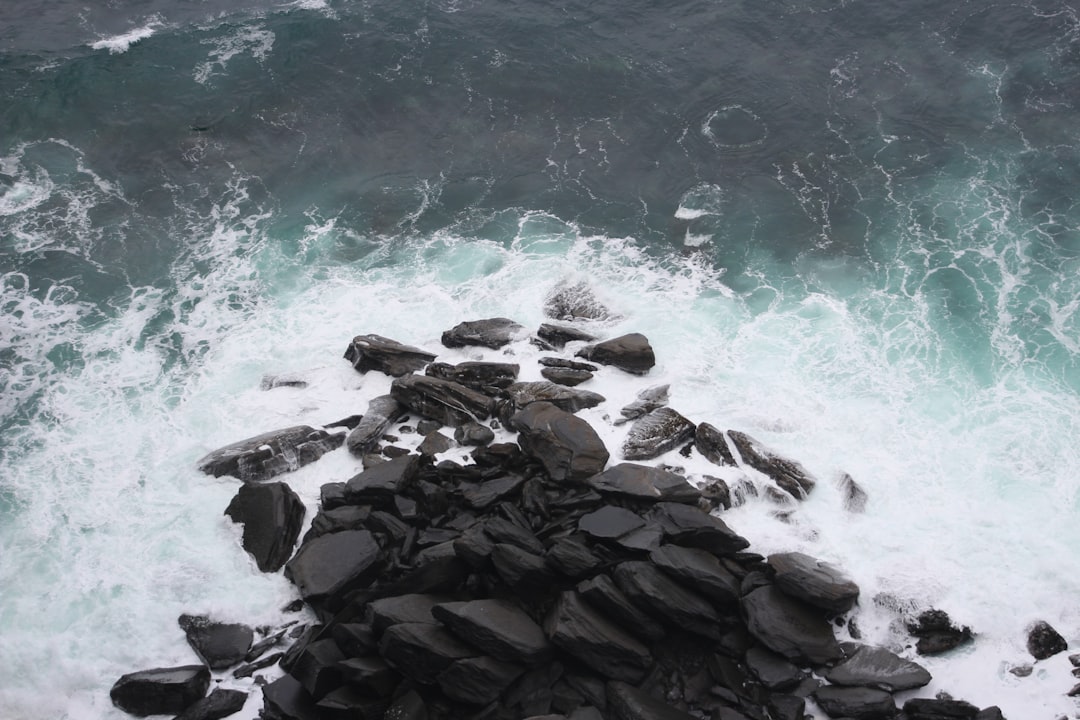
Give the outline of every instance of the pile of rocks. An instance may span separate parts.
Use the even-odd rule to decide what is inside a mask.
[[[882,648],[837,641],[834,632],[858,601],[859,589],[838,570],[799,552],[760,557],[716,515],[738,494],[719,480],[700,490],[671,468],[628,462],[609,464],[610,453],[593,427],[573,413],[604,402],[604,397],[572,387],[598,367],[562,356],[543,359],[546,382],[518,382],[518,365],[492,362],[435,363],[436,354],[372,334],[354,338],[345,356],[360,372],[379,371],[395,377],[390,394],[373,399],[364,414],[323,429],[299,427],[262,435],[211,453],[198,464],[206,473],[234,475],[246,481],[225,512],[244,527],[242,544],[265,573],[283,570],[319,621],[307,627],[263,629],[258,644],[249,628],[185,616],[180,623],[204,664],[125,675],[113,689],[114,703],[133,714],[178,713],[185,719],[223,717],[244,702],[230,690],[206,695],[210,673],[247,662],[233,673],[244,677],[277,663],[286,673],[264,685],[262,717],[272,720],[331,718],[443,719],[604,718],[623,720],[802,720],[809,698],[831,718],[1001,718],[1000,712],[945,698],[907,700],[899,710],[893,693],[927,685],[927,670]],[[693,423],[666,406],[666,388],[648,388],[621,414],[633,422],[621,452],[627,459],[646,460],[678,448],[721,464],[746,466],[765,474],[792,503],[812,492],[816,481],[798,463],[775,454],[745,434]],[[296,551],[306,508],[287,484],[270,479],[343,445],[364,460],[364,470],[346,481],[323,484],[319,509]],[[656,362],[647,339],[637,333],[585,346],[577,356],[642,375]],[[522,326],[503,318],[464,323],[443,335],[444,345],[498,348],[523,337]],[[592,336],[575,328],[546,325],[533,341],[552,351]],[[393,426],[424,436],[417,453],[390,444],[375,453]],[[475,446],[467,463],[436,459],[455,443],[443,430],[449,426],[458,444]],[[493,428],[517,433],[516,442],[493,443]]]

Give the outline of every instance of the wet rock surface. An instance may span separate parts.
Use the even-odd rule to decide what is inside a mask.
[[[639,333],[632,333],[588,346],[578,351],[577,355],[587,360],[615,367],[635,375],[644,375],[656,364],[654,351],[646,337]]]
[[[116,706],[129,713],[140,716],[168,714],[179,714],[204,697],[210,682],[210,672],[204,665],[188,665],[176,667],[151,669],[123,675],[113,686],[110,692],[111,700]]]
[[[391,376],[399,376],[420,370],[429,363],[435,360],[436,354],[374,334],[355,336],[347,349],[344,356],[358,372],[364,373],[375,369]]]
[[[260,570],[264,572],[274,572],[280,569],[291,556],[297,540],[306,510],[301,500],[289,486],[283,483],[244,484],[230,503],[225,512],[233,522],[243,525],[242,546],[252,556]]]
[[[441,343],[448,348],[455,348],[469,346],[478,346],[497,349],[507,345],[524,331],[523,326],[508,318],[497,317],[493,318],[463,322],[442,334]]]
[[[198,469],[217,478],[227,474],[246,482],[261,482],[277,475],[297,469],[317,460],[326,453],[340,447],[345,438],[344,433],[329,433],[324,430],[302,425],[268,432],[222,447],[206,455],[197,462]]]

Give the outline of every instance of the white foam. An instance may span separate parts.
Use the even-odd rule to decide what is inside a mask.
[[[199,64],[195,68],[193,77],[199,84],[205,84],[214,76],[223,73],[230,61],[239,56],[248,55],[260,64],[272,50],[276,37],[273,32],[257,25],[243,25],[231,34],[202,41],[211,46],[207,61]]]
[[[99,50],[107,50],[112,54],[121,54],[129,50],[132,45],[150,37],[162,27],[164,23],[156,16],[144,25],[114,36],[102,38],[89,44],[92,49]]]

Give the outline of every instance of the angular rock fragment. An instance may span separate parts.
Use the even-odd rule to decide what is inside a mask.
[[[955,626],[946,612],[934,609],[921,612],[914,621],[907,624],[908,631],[918,638],[916,649],[920,655],[936,655],[950,650],[973,639],[973,634],[970,628],[966,626]]]
[[[393,422],[405,412],[405,408],[391,394],[376,397],[369,401],[367,409],[360,422],[349,433],[345,442],[347,449],[354,455],[361,457],[371,452]]]
[[[222,447],[206,455],[196,463],[200,471],[218,477],[230,475],[246,482],[260,482],[282,473],[295,470],[316,460],[325,453],[340,447],[345,437],[343,433],[331,433],[303,425],[268,432]]]
[[[276,482],[263,484],[244,484],[231,501],[225,512],[233,522],[243,524],[242,547],[251,554],[261,572],[277,572],[291,555],[301,528],[306,508],[296,493],[285,484]]]
[[[543,366],[549,368],[554,368],[569,369],[592,373],[597,371],[598,367],[594,365],[556,357],[542,357],[537,361]]]
[[[749,435],[730,429],[728,435],[739,452],[743,462],[772,479],[778,486],[797,499],[804,499],[816,484],[816,480],[797,462],[774,454]]]
[[[552,579],[552,574],[542,555],[532,553],[510,544],[496,543],[491,551],[491,560],[496,570],[505,583],[521,592],[530,593],[548,589]]]
[[[437,682],[446,696],[457,701],[473,705],[487,705],[493,702],[525,671],[525,667],[486,656],[457,660],[437,676]]]
[[[574,592],[564,592],[559,597],[555,605],[545,620],[544,629],[551,642],[602,676],[631,683],[639,683],[648,672],[652,665],[651,653],[644,645],[589,606]]]
[[[702,423],[697,426],[694,437],[694,446],[705,458],[716,465],[725,466],[736,466],[736,463],[722,432],[708,423]]]
[[[578,370],[569,368],[549,367],[541,368],[541,375],[547,380],[562,386],[573,387],[592,379],[594,376],[592,372],[584,370]]]
[[[128,713],[140,716],[164,714],[174,715],[182,712],[205,695],[210,683],[210,672],[203,664],[151,669],[123,675],[111,688],[110,697],[114,705]]]
[[[507,388],[507,393],[516,408],[521,409],[534,402],[547,402],[567,412],[573,413],[583,409],[594,407],[605,401],[604,397],[598,393],[570,388],[547,381],[515,383]]]
[[[388,503],[395,496],[407,493],[415,482],[420,468],[421,456],[411,454],[398,457],[379,464],[365,470],[349,479],[346,484],[345,496],[351,503]]]
[[[446,363],[433,363],[426,368],[425,373],[430,376],[454,382],[485,393],[493,389],[504,389],[515,382],[520,371],[520,365],[511,363],[481,362],[470,361],[453,365]]]
[[[654,616],[669,624],[691,632],[718,639],[725,624],[710,603],[698,594],[681,585],[650,563],[642,561],[629,561],[618,564],[613,573],[615,583],[631,601],[639,607],[648,610]]]
[[[550,565],[563,574],[573,579],[584,577],[594,572],[602,563],[601,559],[594,554],[585,543],[573,537],[565,537],[556,541],[548,548],[546,557]]]
[[[365,694],[350,686],[341,686],[322,697],[316,704],[321,718],[347,718],[351,720],[382,720],[390,703],[388,697],[375,697]]]
[[[656,503],[645,518],[656,523],[662,528],[666,538],[674,544],[704,549],[716,555],[732,554],[743,550],[749,546],[749,541],[735,533],[720,519],[691,506],[668,502]]]
[[[862,645],[851,651],[850,649],[846,658],[835,666],[821,673],[831,684],[845,686],[859,686],[876,688],[889,692],[894,692],[922,687],[929,683],[932,678],[928,671],[916,663],[903,659],[884,648]]]
[[[578,584],[575,589],[589,605],[637,636],[660,641],[668,632],[644,611],[636,606],[617,586],[609,576],[600,574]]]
[[[376,370],[392,376],[398,376],[419,370],[436,358],[435,354],[422,349],[406,345],[391,339],[374,334],[355,336],[346,351],[344,356],[358,372],[364,373],[371,370]]]
[[[970,703],[963,701],[939,698],[916,698],[904,702],[903,710],[909,720],[946,720],[974,718],[978,715],[979,709]]]
[[[771,690],[789,690],[795,687],[806,675],[802,670],[779,655],[761,646],[754,646],[747,651],[745,659],[747,668],[763,685]]]
[[[696,504],[701,495],[699,491],[687,482],[683,476],[659,468],[633,463],[621,463],[587,479],[587,484],[601,493],[638,500],[652,501],[663,501],[690,504]]]
[[[584,533],[600,540],[619,538],[645,525],[645,521],[638,515],[626,509],[614,506],[605,506],[580,518],[577,528]]]
[[[498,349],[508,344],[521,335],[524,329],[521,325],[507,318],[491,318],[460,323],[450,330],[443,333],[441,340],[443,345],[449,348],[455,348],[469,346],[481,346],[493,349]]]
[[[304,537],[304,543],[318,536],[346,530],[363,529],[370,515],[372,509],[368,506],[346,505],[327,511],[320,511],[312,522],[311,527]]]
[[[869,688],[824,686],[814,692],[814,699],[822,709],[832,717],[845,717],[857,720],[874,720],[892,718],[896,711],[895,703],[891,695],[885,691]]]
[[[524,482],[524,478],[520,475],[510,474],[474,485],[462,488],[462,498],[469,507],[480,510],[485,509],[520,490]]]
[[[482,655],[479,651],[460,641],[440,625],[421,623],[405,623],[391,626],[383,635],[380,644],[380,653],[387,662],[403,674],[422,684],[429,685],[437,683],[437,676],[457,660]]]
[[[665,545],[650,553],[650,560],[663,571],[692,588],[719,605],[734,606],[739,603],[739,580],[719,562],[716,556],[707,551],[696,548],[689,548],[676,545]]]
[[[1040,620],[1035,623],[1029,631],[1027,641],[1027,648],[1030,654],[1037,660],[1043,660],[1066,650],[1068,646],[1064,638],[1047,622]]]
[[[368,604],[367,610],[370,623],[376,634],[381,634],[392,625],[404,623],[423,623],[434,624],[438,622],[432,612],[433,608],[439,604],[447,601],[447,597],[428,594],[413,593],[378,599]]]
[[[635,421],[630,430],[622,448],[623,456],[628,460],[642,460],[651,459],[683,445],[693,437],[696,427],[693,423],[674,410],[668,407],[661,407],[646,414]]]
[[[314,641],[307,645],[290,670],[290,674],[297,679],[312,698],[317,701],[342,683],[342,676],[339,664],[346,659],[336,643],[330,638]]]
[[[353,530],[324,535],[302,545],[298,552],[285,566],[285,577],[295,584],[306,602],[316,603],[331,595],[340,594],[363,583],[378,569],[382,551],[368,530]]]
[[[620,409],[620,414],[628,420],[632,420],[665,406],[669,400],[670,384],[664,384],[647,388],[639,392],[635,401]]]
[[[433,613],[453,634],[498,659],[528,666],[538,665],[552,658],[554,650],[540,626],[518,607],[506,601],[497,599],[484,599],[465,602],[444,603],[434,607]]]
[[[432,377],[416,375],[407,375],[395,379],[391,385],[391,395],[411,411],[426,417],[454,427],[479,419],[485,419],[493,413],[494,402],[492,398],[457,383]]]
[[[420,454],[424,456],[431,456],[448,451],[453,447],[453,441],[438,431],[433,431],[427,434],[417,449]]]
[[[850,610],[856,603],[859,593],[859,588],[836,568],[826,563],[799,552],[776,553],[768,558],[768,564],[776,571],[775,584],[783,591],[792,596],[803,600],[832,614],[841,614]]]
[[[843,658],[843,653],[836,640],[831,626],[819,610],[785,594],[772,585],[764,585],[743,596],[741,603],[748,630],[759,641],[765,646],[796,663],[824,664]]]
[[[490,428],[475,422],[469,422],[455,429],[454,439],[461,445],[466,446],[479,446],[486,445],[492,442],[495,437],[494,433]]]
[[[545,323],[540,325],[537,331],[537,335],[540,339],[549,343],[552,348],[561,349],[569,342],[591,342],[597,339],[595,335],[576,328]]]
[[[263,687],[263,708],[260,716],[265,720],[320,720],[321,716],[315,702],[298,681],[289,674],[286,674]]]
[[[641,690],[621,682],[610,682],[607,687],[607,697],[609,706],[618,720],[696,720],[695,716],[682,711],[656,698]]]
[[[217,687],[209,695],[195,702],[174,718],[174,720],[219,720],[240,711],[243,707],[249,694],[241,690],[226,689]]]
[[[632,374],[645,375],[655,364],[655,356],[652,348],[647,338],[639,333],[632,333],[588,346],[578,351],[576,355],[590,361],[613,366]]]
[[[603,470],[610,455],[594,429],[585,421],[546,402],[534,402],[512,417],[512,424],[519,432],[518,442],[525,453],[539,460],[556,483],[571,480],[582,480]]]
[[[255,632],[248,626],[237,623],[223,623],[210,620],[207,616],[194,616],[185,614],[178,617],[178,623],[185,633],[188,642],[199,658],[212,670],[222,670],[237,664],[244,660],[253,642]]]
[[[344,680],[358,689],[377,696],[389,696],[397,686],[401,679],[400,674],[375,655],[365,657],[351,657],[342,661],[338,665]]]

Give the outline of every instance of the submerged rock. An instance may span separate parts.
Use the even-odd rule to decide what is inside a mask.
[[[285,472],[295,470],[316,460],[326,453],[340,447],[345,438],[343,433],[329,433],[324,430],[302,425],[268,432],[222,447],[206,455],[196,463],[200,471],[218,477],[230,475],[246,482],[260,482]]]
[[[816,485],[814,478],[797,462],[772,453],[750,435],[729,429],[728,435],[738,450],[744,462],[748,465],[769,477],[781,488],[797,499],[804,499]]]
[[[443,332],[441,340],[443,345],[449,348],[455,348],[469,346],[481,346],[493,349],[501,348],[519,337],[524,330],[523,326],[507,318],[494,318],[462,322],[450,330]]]
[[[635,401],[625,406],[620,410],[620,414],[628,420],[632,420],[665,406],[669,400],[670,384],[664,384],[647,388],[639,392]]]
[[[972,640],[973,634],[969,627],[955,625],[947,613],[936,609],[932,609],[920,613],[914,621],[907,624],[908,629],[917,639],[916,650],[921,655],[936,655],[946,652]]]
[[[847,473],[842,473],[837,482],[837,487],[841,495],[844,509],[853,513],[860,513],[864,512],[868,501],[868,495],[858,483]]]
[[[693,437],[696,427],[691,421],[669,407],[661,407],[646,414],[635,421],[630,430],[622,449],[624,457],[629,460],[645,460],[654,458],[684,444]]]
[[[597,299],[592,289],[587,283],[582,281],[574,283],[562,282],[555,286],[549,293],[544,302],[544,314],[550,318],[560,320],[575,320],[579,319],[598,320],[603,320],[612,318],[610,310]]]
[[[613,366],[632,374],[645,375],[655,364],[655,354],[647,338],[639,333],[632,333],[585,347],[577,352],[577,356],[599,363]]]
[[[392,376],[401,376],[421,369],[436,358],[436,354],[374,334],[355,336],[347,349],[344,356],[361,374],[371,370],[377,370]]]
[[[123,675],[111,688],[110,697],[114,705],[124,711],[138,716],[157,715],[177,715],[205,696],[210,682],[210,672],[204,665],[188,665],[176,667],[150,669]]]
[[[296,493],[284,483],[275,482],[255,485],[244,484],[231,501],[225,512],[233,522],[243,524],[242,546],[254,559],[261,572],[275,572],[281,568],[291,555],[299,534],[305,513],[304,505]]]
[[[1068,646],[1064,638],[1047,622],[1040,620],[1033,625],[1029,631],[1027,641],[1027,648],[1030,654],[1037,660],[1043,660],[1066,650]]]

